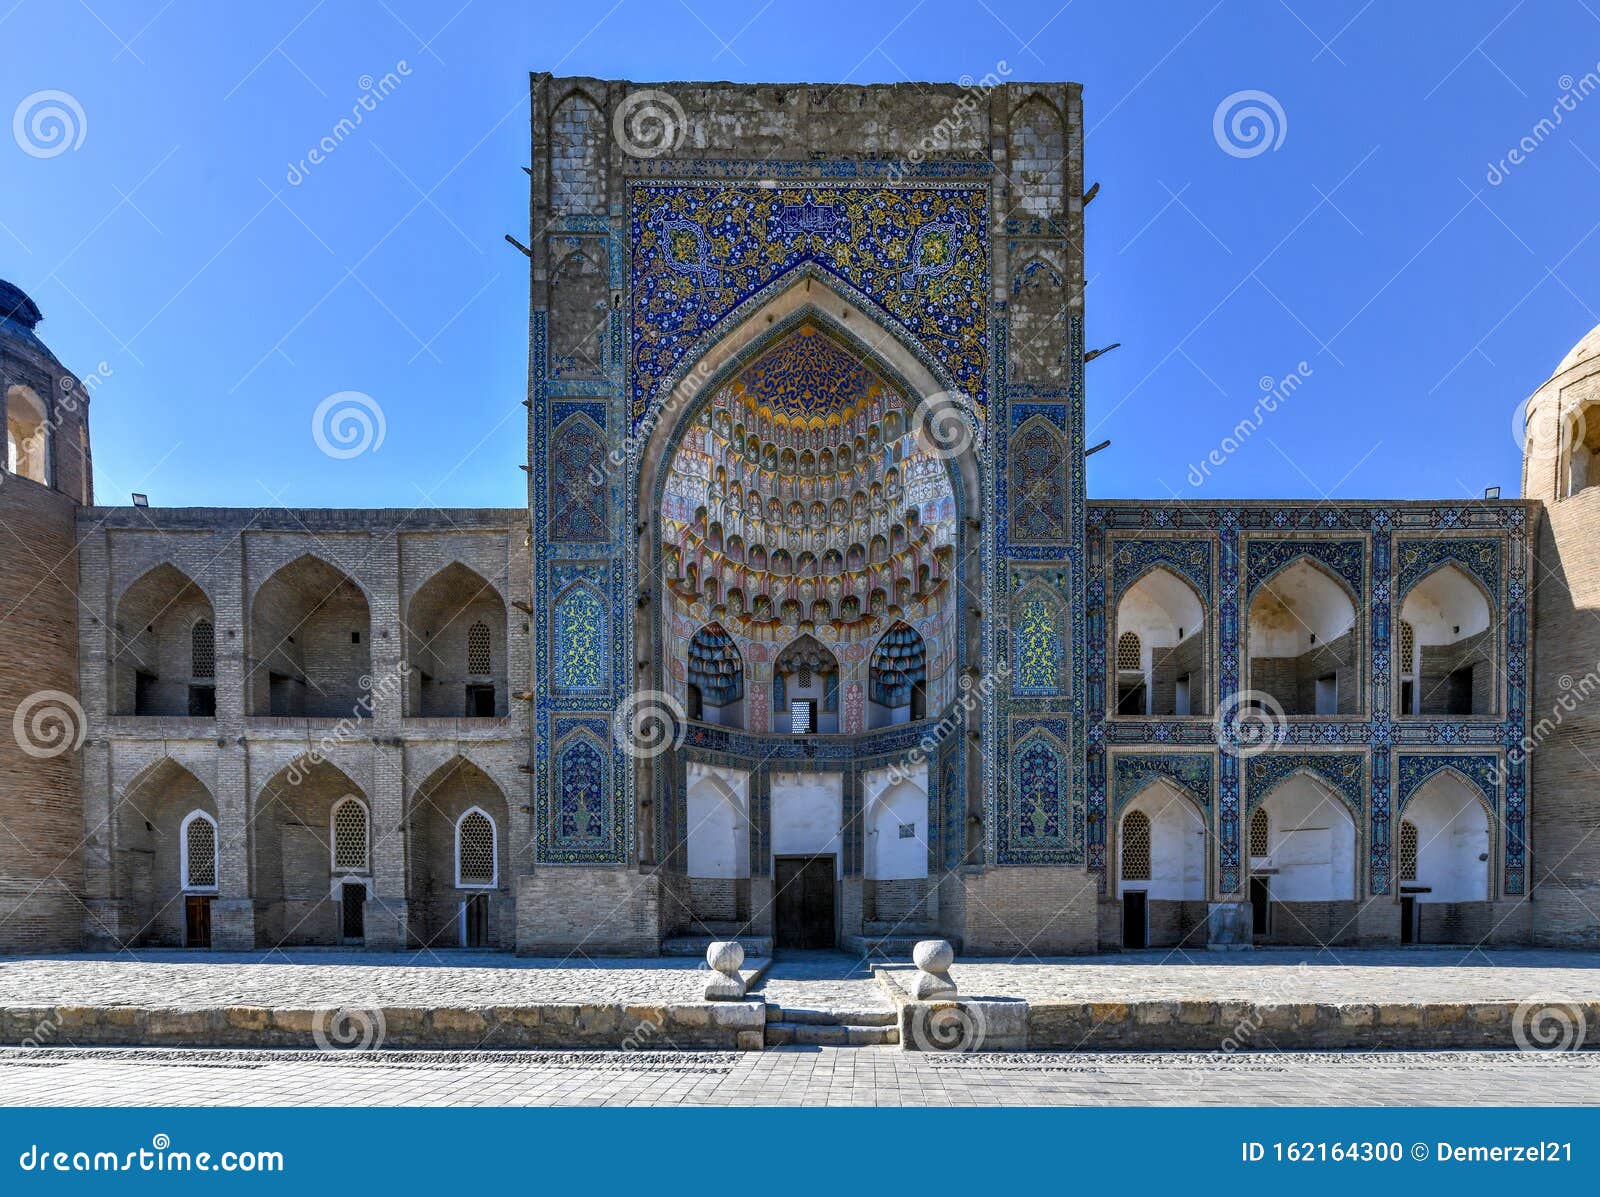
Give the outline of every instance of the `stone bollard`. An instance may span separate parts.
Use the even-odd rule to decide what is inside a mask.
[[[915,1000],[922,1001],[955,999],[957,990],[947,972],[954,960],[954,951],[951,944],[944,940],[925,940],[917,943],[913,950],[913,960],[918,970],[911,995]]]
[[[714,941],[709,945],[706,958],[713,974],[705,992],[705,999],[709,1001],[724,1000],[743,1000],[746,995],[745,983],[740,973],[740,968],[744,960],[744,950],[738,941]]]

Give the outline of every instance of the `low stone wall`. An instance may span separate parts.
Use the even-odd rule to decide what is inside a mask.
[[[760,1050],[764,1039],[765,1003],[758,1001],[649,1005],[595,1004],[477,1007],[380,1007],[371,1009],[279,1008],[245,1005],[186,1009],[119,1006],[12,1007],[0,1009],[0,1043],[29,1046],[83,1046],[374,1049],[383,1048],[486,1049]]]
[[[1231,1053],[1236,1051],[1357,1049],[1362,1050],[1514,1049],[1518,1047],[1519,1003],[1496,1001],[1445,1003],[1262,1004],[1195,1000],[1160,1000],[1134,1002],[1030,1004],[1028,1011],[1028,1047],[1032,1050],[1174,1050]],[[1600,1002],[1582,1005],[1588,1026],[1600,1019]],[[1527,1011],[1521,1015],[1520,1034],[1527,1038]]]

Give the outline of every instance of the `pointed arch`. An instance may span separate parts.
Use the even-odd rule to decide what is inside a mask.
[[[405,715],[416,717],[503,717],[508,711],[507,610],[500,588],[461,560],[453,560],[429,576],[413,592],[403,614],[405,658],[411,668],[407,677]]]
[[[476,805],[472,805],[456,819],[454,826],[455,881],[457,888],[496,888],[499,883],[499,868],[498,825],[493,816]]]
[[[1162,562],[1151,563],[1120,589],[1111,632],[1114,637],[1115,688],[1108,696],[1116,713],[1124,715],[1179,716],[1207,714],[1209,692],[1206,606],[1192,580]]]
[[[1035,731],[1026,735],[1013,751],[1012,782],[1015,799],[1016,838],[1020,849],[1055,846],[1070,839],[1073,833],[1070,804],[1070,776],[1067,753],[1059,741],[1047,732]]]
[[[1401,624],[1411,628],[1413,677],[1408,687],[1402,679],[1394,687],[1396,714],[1444,716],[1490,715],[1498,709],[1500,685],[1496,666],[1499,654],[1495,598],[1476,572],[1457,560],[1445,558],[1419,576],[1399,595],[1394,607],[1396,644],[1401,643]],[[1406,665],[1397,652],[1392,671],[1396,679],[1404,678]]]
[[[1011,516],[1010,537],[1015,543],[1038,544],[1064,541],[1070,537],[1067,462],[1064,433],[1045,415],[1035,415],[1025,421],[1011,436],[1008,489]]]
[[[218,891],[220,873],[217,823],[215,818],[203,809],[195,809],[184,818],[180,827],[181,845],[180,888],[186,892],[201,893],[214,893]]]
[[[877,641],[869,658],[868,717],[868,729],[921,719],[927,717],[927,649],[921,634],[900,619],[890,626]]]
[[[370,812],[364,800],[352,794],[341,798],[333,804],[329,820],[330,834],[331,868],[334,873],[363,873],[371,871],[371,828]]]
[[[1028,216],[1044,217],[1059,216],[1065,211],[1065,139],[1061,116],[1049,101],[1035,93],[1011,113],[1009,144],[1011,168],[1010,177],[1017,206]]]
[[[605,180],[601,165],[605,159],[606,130],[602,104],[580,89],[573,89],[564,95],[551,111],[548,134],[553,169],[551,202],[556,211],[571,214],[603,214],[606,207]]]
[[[554,837],[561,846],[571,848],[609,844],[614,819],[611,807],[611,774],[609,750],[587,729],[579,729],[558,742],[554,758],[554,777],[558,801],[555,816]]]
[[[1363,701],[1358,648],[1360,601],[1350,582],[1309,552],[1289,557],[1254,584],[1247,610],[1245,644],[1248,666],[1248,689],[1269,695],[1287,716],[1357,714]]]
[[[153,566],[120,593],[114,609],[110,674],[110,706],[112,714],[166,716],[215,715],[214,614],[210,596],[191,576],[168,560]]]
[[[371,716],[371,620],[369,595],[354,577],[315,553],[303,553],[274,570],[256,589],[251,601],[246,686],[252,715],[367,718]]]

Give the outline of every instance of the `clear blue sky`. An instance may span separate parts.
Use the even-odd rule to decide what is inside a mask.
[[[103,503],[146,490],[159,505],[514,506],[523,504],[526,265],[501,234],[526,235],[527,75],[531,69],[619,78],[844,81],[952,80],[1009,64],[1013,79],[1077,80],[1085,86],[1087,176],[1103,185],[1088,217],[1088,342],[1123,347],[1089,366],[1088,432],[1116,443],[1091,461],[1091,496],[1467,497],[1494,483],[1518,493],[1515,409],[1600,314],[1600,94],[1581,102],[1496,186],[1485,176],[1600,59],[1600,16],[1589,2],[1368,4],[1361,0],[1137,4],[1108,0],[1053,2],[619,0],[594,3],[320,2],[243,5],[3,0],[0,39],[7,49],[0,117],[37,91],[69,92],[85,116],[81,146],[41,159],[0,136],[0,273],[31,292],[47,317],[39,332],[70,367],[85,375],[107,364],[92,407],[98,490]],[[337,390],[365,391],[382,405],[388,426],[381,450],[347,461],[324,456],[308,434],[316,404]],[[1224,154],[1212,132],[1221,99],[1247,88],[1271,93],[1286,115],[1282,145],[1252,158]],[[1196,493],[1184,476],[1256,404],[1263,376],[1281,377],[1307,362],[1305,385]],[[362,76],[381,76],[404,60],[410,73],[331,157],[292,187],[285,174],[363,95]]]

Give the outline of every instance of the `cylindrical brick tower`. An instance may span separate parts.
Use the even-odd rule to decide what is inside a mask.
[[[1531,863],[1534,939],[1541,944],[1600,947],[1600,757],[1600,451],[1600,330],[1597,326],[1574,347],[1527,403],[1523,494],[1544,504],[1535,565],[1534,624],[1528,751],[1531,774]]]
[[[83,826],[80,752],[86,726],[78,699],[76,509],[92,502],[87,387],[59,362],[34,332],[42,317],[30,296],[0,279],[0,421],[7,437],[0,485],[0,617],[0,865],[0,952],[61,950],[80,946],[83,929]]]

